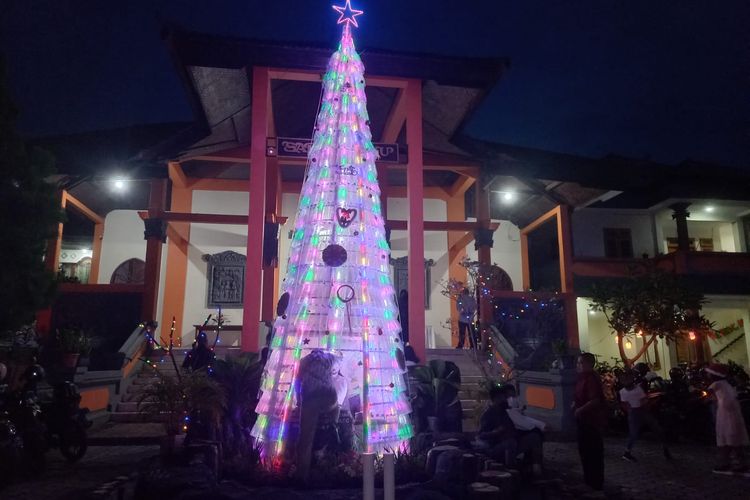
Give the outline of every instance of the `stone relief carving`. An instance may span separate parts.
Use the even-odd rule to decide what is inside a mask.
[[[408,257],[404,256],[399,258],[391,258],[390,263],[394,269],[394,287],[397,297],[401,290],[404,289],[408,290]],[[427,311],[431,309],[430,297],[431,293],[431,267],[435,265],[434,259],[424,259],[425,275],[425,307]]]
[[[207,308],[215,308],[220,306],[225,309],[243,308],[244,283],[246,260],[245,256],[232,251],[227,251],[211,255],[207,254],[202,257],[208,263],[207,276],[208,281]]]

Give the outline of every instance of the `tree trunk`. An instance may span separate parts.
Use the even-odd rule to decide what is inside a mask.
[[[654,333],[648,341],[647,340],[644,344],[634,357],[628,358],[624,350],[623,339],[622,334],[618,334],[618,345],[621,357],[626,367],[627,368],[631,368],[636,361],[641,358],[657,337]]]
[[[624,364],[626,368],[630,368],[631,365],[626,353],[625,354],[624,342],[623,344],[624,338],[624,334],[620,332],[616,333],[619,353]]]

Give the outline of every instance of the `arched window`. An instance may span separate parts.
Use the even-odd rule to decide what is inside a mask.
[[[145,263],[142,259],[132,258],[125,261],[118,266],[113,273],[110,280],[110,284],[144,284]]]

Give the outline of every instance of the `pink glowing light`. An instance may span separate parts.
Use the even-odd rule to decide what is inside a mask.
[[[363,10],[358,10],[352,9],[351,4],[351,0],[346,0],[346,4],[343,6],[333,6],[334,10],[339,13],[340,17],[337,21],[337,24],[344,24],[344,23],[353,25],[354,27],[358,27],[356,17],[363,14]]]

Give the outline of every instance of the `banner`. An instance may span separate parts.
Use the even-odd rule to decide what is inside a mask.
[[[279,137],[277,140],[277,146],[278,156],[284,158],[306,158],[311,147],[312,143],[312,139],[298,138],[291,138]],[[399,163],[399,146],[395,143],[373,143],[379,154],[378,162],[391,163]]]

